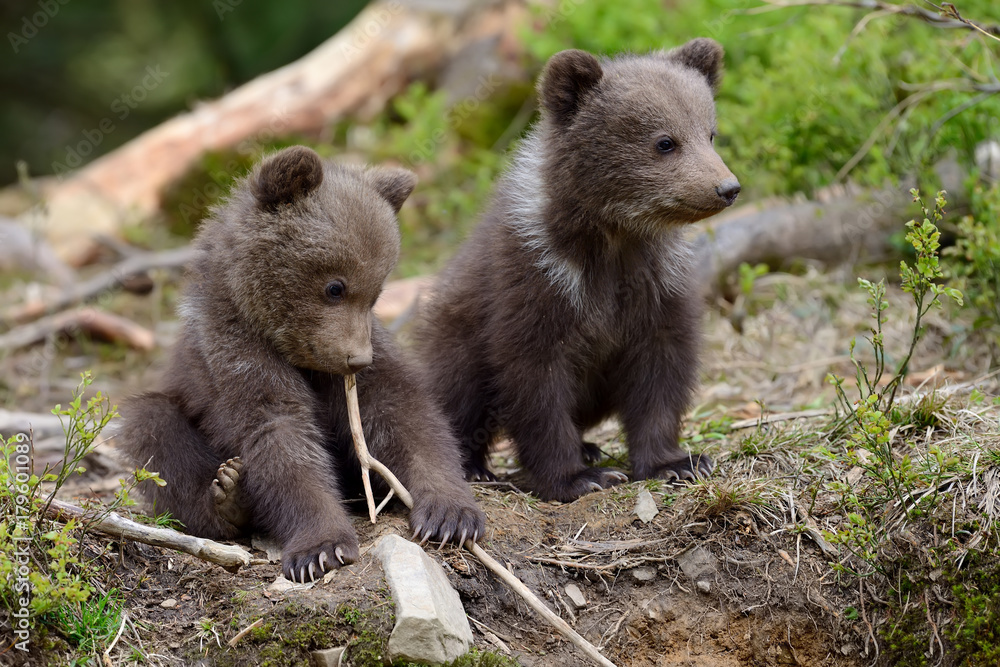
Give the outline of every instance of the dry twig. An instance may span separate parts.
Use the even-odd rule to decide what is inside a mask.
[[[119,539],[126,538],[146,544],[180,551],[219,565],[231,572],[237,572],[239,568],[250,564],[251,556],[246,550],[234,545],[226,545],[207,539],[186,535],[172,530],[147,526],[125,518],[113,512],[109,513],[91,511],[53,498],[50,505],[45,513],[48,518],[63,522],[75,519],[93,529]]]
[[[867,10],[888,15],[898,15],[916,18],[936,27],[950,29],[968,29],[982,34],[990,38],[1000,40],[1000,24],[981,24],[962,17],[950,3],[943,3],[941,7],[928,3],[938,8],[939,13],[912,4],[900,5],[878,0],[764,0],[767,6],[747,10],[748,15],[776,9],[807,6],[835,6]]]
[[[114,667],[110,656],[111,651],[113,650],[119,640],[128,620],[128,616],[127,612],[123,610],[122,613],[122,620],[119,628],[113,640],[108,647],[103,653],[102,658],[106,667]]]
[[[91,299],[103,293],[117,288],[125,279],[155,268],[181,268],[189,263],[195,256],[195,250],[189,246],[158,252],[144,253],[131,256],[117,263],[110,269],[65,291],[55,298],[47,301],[32,302],[7,310],[0,319],[9,323],[18,323],[33,320],[43,315],[60,311]]]
[[[231,639],[226,643],[230,648],[235,647],[238,642],[253,630],[263,625],[263,618],[259,618],[252,624],[243,629],[239,632]]]
[[[0,336],[0,350],[16,350],[41,342],[58,333],[74,334],[84,332],[95,338],[113,342],[121,342],[136,350],[149,351],[155,347],[155,336],[151,331],[132,321],[119,316],[92,308],[82,308],[62,312],[16,328]]]
[[[467,540],[463,546],[476,556],[484,566],[522,597],[528,605],[564,635],[572,643],[598,664],[607,667],[616,666],[601,654],[598,649],[580,635],[560,617],[552,611],[513,574],[491,556],[480,546],[471,540]],[[412,510],[413,502],[411,494],[383,464],[369,455],[361,427],[360,409],[358,405],[356,379],[353,374],[345,375],[345,388],[354,444],[363,473],[370,516],[375,522],[375,507],[370,488],[370,482],[367,478],[369,468],[375,469],[381,475],[404,504]]]

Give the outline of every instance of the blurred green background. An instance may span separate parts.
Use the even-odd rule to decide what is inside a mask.
[[[1000,98],[997,77],[1000,42],[971,30],[937,28],[915,18],[896,15],[870,16],[866,10],[836,6],[772,7],[756,0],[565,0],[532,4],[518,32],[517,75],[501,81],[488,98],[470,108],[434,80],[415,81],[374,118],[341,120],[330,127],[322,142],[310,137],[279,137],[259,150],[299,142],[312,143],[322,154],[401,164],[417,171],[421,184],[400,215],[405,247],[397,275],[404,276],[438,270],[473,224],[505,162],[505,154],[530,125],[535,113],[533,84],[546,59],[558,50],[574,47],[605,54],[676,46],[695,36],[711,37],[725,45],[727,72],[718,97],[719,151],[743,185],[742,201],[815,190],[845,181],[876,187],[914,177],[925,192],[938,189],[932,166],[948,155],[972,175],[976,145],[1000,137]],[[105,152],[172,115],[302,56],[347,23],[366,4],[358,0],[342,2],[238,0],[94,3],[83,0],[40,0],[3,5],[7,53],[1,73],[5,100],[0,112],[0,183],[15,181],[15,160],[26,160],[32,175],[46,175],[72,144],[110,115],[118,129],[104,136],[96,152]],[[221,192],[259,156],[223,152],[211,155],[165,193],[162,216],[148,224],[182,242],[191,236],[210,202],[191,193]],[[986,183],[973,198],[979,237],[995,248],[1000,191]],[[122,95],[143,79],[151,66],[170,74],[121,120]],[[963,15],[989,24],[1000,24],[1000,5],[993,0],[968,0],[957,4]],[[18,39],[44,5],[59,8],[24,44]],[[148,230],[131,232],[129,241],[160,246],[165,241]],[[930,4],[899,3],[930,10]]]
[[[334,3],[314,0],[175,0],[167,3],[148,0],[123,0],[100,2],[93,0],[22,0],[0,3],[0,18],[4,39],[0,61],[0,88],[4,102],[0,106],[0,186],[16,180],[15,161],[25,160],[34,176],[52,173],[52,162],[66,160],[67,147],[81,141],[84,132],[97,130],[102,119],[111,119],[117,130],[105,134],[89,160],[116,147],[136,135],[202,100],[218,97],[231,88],[303,56],[341,28],[365,6],[366,0],[338,0]],[[122,98],[147,76],[147,67],[158,68],[163,78],[134,109]]]

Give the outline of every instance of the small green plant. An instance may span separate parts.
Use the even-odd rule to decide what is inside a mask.
[[[912,296],[916,312],[908,349],[887,382],[883,382],[887,369],[883,325],[886,321],[885,281],[873,282],[860,278],[859,283],[868,292],[873,321],[867,339],[874,352],[874,368],[855,357],[855,340],[850,347],[859,397],[853,401],[848,397],[843,378],[831,376],[844,415],[841,425],[847,431],[849,463],[863,470],[864,482],[860,487],[839,480],[831,485],[841,496],[847,519],[840,530],[828,537],[866,564],[859,570],[849,568],[844,560],[836,567],[859,576],[868,576],[876,572],[887,574],[878,554],[888,531],[886,512],[890,506],[902,508],[906,516],[914,516],[921,512],[919,505],[934,506],[941,480],[958,465],[958,458],[946,456],[935,444],[916,463],[908,453],[895,450],[893,442],[895,425],[889,417],[917,417],[922,425],[928,425],[940,406],[933,397],[929,404],[917,403],[906,411],[894,409],[897,392],[907,373],[910,361],[923,332],[922,321],[932,308],[941,306],[942,296],[963,304],[961,291],[938,282],[944,275],[939,263],[940,234],[938,227],[944,216],[945,192],[938,192],[932,209],[925,208],[917,190],[911,190],[914,200],[920,203],[924,216],[922,221],[908,221],[906,239],[915,252],[914,264],[900,263],[901,288]],[[917,490],[933,489],[917,499]]]
[[[769,271],[767,264],[757,264],[752,266],[748,263],[744,262],[738,266],[738,280],[740,292],[745,298],[749,298],[752,294],[757,278],[766,275]]]
[[[956,244],[944,250],[949,277],[961,287],[977,314],[974,327],[995,332],[1000,328],[1000,183],[994,183],[992,187],[974,186],[972,193],[972,214],[964,217],[958,224]],[[994,338],[993,349],[995,359],[1000,353]]]
[[[56,495],[71,475],[86,472],[80,463],[94,450],[99,434],[118,413],[107,397],[100,392],[85,400],[84,395],[92,383],[91,373],[84,373],[67,407],[56,405],[52,412],[60,418],[65,435],[62,459],[55,467],[48,464],[40,474],[34,474],[33,442],[30,434],[17,434],[0,443],[3,455],[0,461],[0,522],[0,600],[14,618],[24,619],[24,638],[30,636],[30,628],[41,624],[55,629],[87,653],[94,653],[105,638],[104,627],[120,617],[121,597],[115,590],[94,600],[93,595],[99,589],[93,581],[101,574],[93,565],[99,556],[84,557],[81,540],[91,522],[73,520],[63,523],[55,520],[49,511]],[[124,482],[106,512],[131,504],[129,492],[139,480],[147,479],[163,483],[155,474],[140,470],[130,482]]]
[[[106,594],[99,595],[77,603],[62,605],[54,610],[47,619],[49,623],[59,629],[66,638],[83,653],[89,655],[97,653],[99,649],[107,645],[115,636],[122,622],[123,598],[117,589],[113,589]]]

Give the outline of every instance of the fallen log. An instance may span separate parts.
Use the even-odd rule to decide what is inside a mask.
[[[880,261],[893,254],[890,237],[902,229],[913,200],[906,187],[875,190],[839,189],[820,200],[803,200],[779,203],[746,205],[704,223],[704,229],[694,239],[695,261],[700,283],[709,294],[724,291],[726,282],[742,263],[763,264],[778,268],[796,260],[815,260],[830,266],[859,260]]]
[[[63,433],[63,427],[59,417],[53,414],[19,412],[0,409],[0,439],[5,439],[14,435],[32,433],[35,440],[43,440]]]
[[[349,25],[300,60],[248,82],[219,99],[199,104],[191,111],[167,121],[62,179],[47,195],[47,206],[25,214],[31,228],[43,230],[59,256],[75,266],[92,256],[94,234],[113,234],[125,219],[148,216],[158,209],[163,188],[180,177],[206,152],[247,145],[258,147],[277,136],[321,133],[335,121],[351,114],[370,115],[416,78],[438,70],[470,40],[479,41],[511,29],[512,20],[488,20],[510,14],[518,2],[485,3],[477,0],[459,0],[439,5],[398,0],[377,0],[364,9]]]

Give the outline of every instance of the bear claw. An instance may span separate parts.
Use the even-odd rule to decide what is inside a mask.
[[[704,454],[699,454],[660,466],[653,476],[673,482],[694,482],[708,478],[714,468],[711,458]]]
[[[210,490],[217,512],[221,518],[236,527],[241,528],[247,525],[250,520],[250,515],[245,503],[239,481],[244,464],[239,457],[234,457],[227,460],[219,466],[216,476],[211,485]]]

